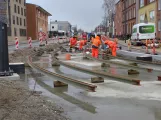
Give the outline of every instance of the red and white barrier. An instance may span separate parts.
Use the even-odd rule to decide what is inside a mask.
[[[154,55],[156,54],[155,41],[153,38],[153,46],[152,51]]]
[[[19,41],[18,37],[15,37],[15,48],[18,49],[19,49]]]
[[[28,39],[28,43],[30,48],[32,47],[32,38],[30,36]]]
[[[43,41],[42,37],[39,37],[39,42],[40,40],[39,45],[42,45]]]

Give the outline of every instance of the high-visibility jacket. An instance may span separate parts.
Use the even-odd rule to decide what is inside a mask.
[[[107,45],[109,45],[109,41],[111,40],[106,40],[104,43]]]
[[[79,45],[82,46],[86,45],[85,44],[85,40],[80,40],[80,41]]]
[[[92,44],[93,46],[98,47],[101,45],[101,42],[99,37],[97,35],[95,39],[93,39]]]
[[[70,40],[70,44],[71,46],[75,46],[77,43],[77,42],[76,38],[71,38]]]

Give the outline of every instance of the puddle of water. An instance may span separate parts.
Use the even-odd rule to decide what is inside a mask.
[[[57,89],[53,88],[53,79],[46,77],[41,77],[40,80],[39,84],[40,86],[35,88],[41,90],[42,90],[43,87],[46,91],[47,90],[45,94],[49,97],[51,97],[51,95],[55,95],[59,97],[59,99],[55,99],[55,97],[52,98],[53,101],[57,103],[62,104],[65,110],[72,120],[99,120],[97,119],[106,120],[119,120],[117,119],[124,120],[160,120],[161,118],[161,102],[159,101],[152,101],[156,98],[157,100],[161,99],[160,94],[161,88],[158,83],[148,83],[144,82],[144,83],[141,87],[129,85],[121,83],[108,80],[109,81],[102,84],[97,84],[98,86],[97,92],[93,93],[87,93],[77,88],[72,86],[68,86],[68,88],[59,88]],[[46,67],[48,70],[63,74],[70,77],[81,78],[85,81],[89,80],[91,77],[90,75],[72,70],[62,66],[60,67],[56,67],[52,68]],[[123,74],[126,71],[122,68],[119,68]],[[91,69],[97,69],[97,67],[92,68],[92,66],[87,66]],[[30,82],[30,86],[34,84],[34,82]],[[63,99],[69,102],[66,102],[61,99]],[[79,65],[83,67],[85,66],[81,65]],[[147,100],[148,98],[148,101],[144,101]],[[155,85],[158,84],[158,86]]]
[[[145,91],[139,89],[136,91],[136,87],[131,86],[118,83],[119,82],[114,82],[112,81],[113,84],[100,84],[99,83],[98,88],[96,93],[84,93],[83,91],[71,86],[67,88],[59,88],[57,89],[53,88],[53,82],[50,78],[46,77],[42,77],[41,76],[39,85],[37,85],[35,89],[44,91],[43,88],[46,90],[45,95],[53,99],[49,100],[52,101],[52,100],[56,103],[61,105],[67,113],[69,117],[70,116],[71,120],[99,120],[97,119],[106,120],[116,120],[120,119],[121,120],[160,120],[161,116],[161,102],[155,101],[147,101],[141,100],[134,98],[129,98],[130,94],[134,94],[134,90],[136,93],[135,95],[139,95],[141,91],[144,92],[148,90],[148,85],[150,89],[154,88],[149,85],[144,84],[146,88]],[[110,93],[115,94],[110,89],[114,89],[117,95],[120,96],[121,94],[122,93],[118,91],[125,91],[124,98],[109,95],[112,94]],[[60,67],[61,71],[67,73],[69,70],[66,68]],[[32,90],[34,82],[34,81],[29,82]],[[71,74],[73,71],[68,72]],[[141,94],[140,97],[143,95],[145,94]],[[159,85],[158,88],[154,89],[159,89]],[[149,93],[150,95],[150,90]]]

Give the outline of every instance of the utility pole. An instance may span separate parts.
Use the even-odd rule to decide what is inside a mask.
[[[9,64],[8,51],[8,42],[7,27],[8,22],[7,18],[7,14],[8,0],[0,0],[0,76],[8,76],[12,75],[12,73],[9,68]]]

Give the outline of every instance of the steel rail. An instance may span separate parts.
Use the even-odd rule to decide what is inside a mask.
[[[114,75],[109,73],[105,73],[100,71],[90,70],[85,68],[79,67],[78,66],[69,64],[55,59],[58,63],[69,68],[82,72],[94,75],[96,76],[110,78],[108,77],[113,78],[117,79],[115,80],[117,81],[124,82],[135,85],[140,85],[140,80],[136,79],[134,79],[124,76],[118,75]]]
[[[110,65],[111,64],[119,65],[125,67],[130,67],[140,70],[140,69],[145,70],[147,70],[148,72],[148,70],[161,71],[161,70],[158,70],[146,67],[138,66],[131,65],[118,62],[106,60],[94,58],[86,54],[84,55],[89,59],[95,60],[100,62],[108,64],[107,63]],[[129,62],[131,62],[130,59]]]
[[[27,63],[28,63],[31,68],[35,69],[40,72],[48,76],[53,77],[60,81],[64,82],[64,83],[73,85],[78,87],[82,89],[91,90],[89,91],[95,92],[95,91],[97,87],[96,85],[91,84],[84,82],[83,82],[79,80],[74,79],[58,74],[51,72],[43,68],[42,68],[39,66],[32,63],[32,56],[36,55],[36,51],[35,53],[30,53],[30,54],[29,56],[25,56],[25,55],[23,56],[27,59],[25,59]],[[57,52],[60,50],[57,50],[53,52]],[[23,52],[23,50],[19,50],[22,52]]]
[[[98,87],[95,85],[84,82],[74,79],[68,77],[55,73],[49,71],[45,69],[40,67],[40,66],[33,64],[31,60],[31,59],[30,55],[28,58],[28,61],[27,61],[30,66],[34,69],[35,69],[40,72],[48,76],[56,78],[58,80],[63,82],[67,84],[71,84],[80,88],[81,88],[92,91],[93,92],[95,92],[95,89]]]

